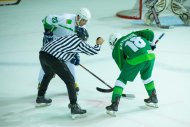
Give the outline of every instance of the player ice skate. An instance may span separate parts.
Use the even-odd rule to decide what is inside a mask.
[[[145,99],[144,100],[145,104],[148,106],[158,108],[158,101],[157,96],[155,91],[152,91],[152,94],[149,98]]]
[[[38,96],[36,99],[36,107],[42,107],[51,105],[52,101],[52,99],[48,98],[43,97],[45,96]]]
[[[82,108],[77,104],[69,104],[68,107],[71,111],[71,118],[74,120],[80,118],[82,118],[86,116],[86,112],[88,112],[84,109],[80,109]]]

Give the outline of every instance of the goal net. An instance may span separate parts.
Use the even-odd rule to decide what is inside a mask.
[[[122,10],[116,13],[116,17],[117,16],[121,18],[132,19],[136,19],[137,20],[141,19],[142,15],[143,4],[143,0],[133,0],[133,3],[131,3],[131,0],[126,0],[126,3],[130,3],[131,7],[131,8],[124,10]]]
[[[117,16],[121,18],[130,19],[140,20],[142,18],[143,12],[146,12],[148,10],[145,5],[144,2],[147,0],[126,0],[126,3],[130,3],[131,5],[131,7],[124,10],[122,10],[116,13],[116,17]],[[181,1],[183,3],[184,7],[188,9],[190,12],[190,0],[178,0]]]
[[[190,11],[190,0],[183,0],[183,4],[185,7],[186,8]]]

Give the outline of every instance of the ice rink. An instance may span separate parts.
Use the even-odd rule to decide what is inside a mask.
[[[115,16],[116,12],[131,6],[132,3],[121,0],[114,1],[106,0],[22,0],[19,5],[9,6],[0,6],[0,127],[91,127],[119,127],[123,126],[128,127],[190,127],[190,27],[187,27],[176,17],[172,15],[170,19],[166,17],[161,17],[161,23],[169,25],[174,25],[174,29],[160,29],[155,26],[147,26],[141,21],[122,19]],[[53,99],[52,106],[40,108],[35,108],[35,101],[37,93],[38,75],[40,68],[38,56],[39,51],[42,45],[43,28],[41,20],[49,14],[75,13],[80,7],[85,7],[89,8],[92,14],[92,18],[87,25],[87,29],[90,35],[88,43],[94,46],[95,40],[98,36],[104,37],[105,41],[99,54],[94,56],[89,56],[81,54],[81,64],[98,76],[111,86],[113,86],[119,74],[119,70],[113,60],[111,54],[111,50],[108,44],[108,40],[109,34],[113,32],[128,33],[136,30],[147,29],[152,29],[155,33],[156,39],[163,31],[166,35],[159,42],[155,51],[156,57],[155,65],[153,73],[159,101],[159,107],[157,109],[146,107],[143,100],[148,97],[139,75],[134,82],[130,82],[126,85],[125,92],[135,94],[136,98],[132,99],[121,98],[117,117],[108,116],[105,112],[105,106],[110,105],[111,97],[111,93],[101,93],[96,91],[96,87],[106,88],[108,87],[78,65],[77,69],[77,81],[80,88],[80,92],[78,96],[78,102],[82,108],[87,108],[87,116],[81,119],[73,120],[70,117],[70,111],[67,106],[69,102],[66,87],[62,80],[57,76],[51,81],[46,96]]]

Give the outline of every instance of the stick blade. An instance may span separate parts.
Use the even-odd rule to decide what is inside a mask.
[[[122,94],[122,97],[129,99],[134,99],[135,97],[135,95],[133,94]]]
[[[108,89],[104,89],[102,88],[96,87],[96,90],[100,92],[108,93],[113,91],[113,88]]]
[[[168,29],[173,29],[175,27],[173,26],[161,25],[162,24],[158,25],[159,28]]]

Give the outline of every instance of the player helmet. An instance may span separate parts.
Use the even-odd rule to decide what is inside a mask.
[[[80,19],[84,19],[88,21],[89,20],[91,19],[91,15],[90,11],[86,8],[81,8],[77,14],[78,15],[80,16]]]
[[[76,29],[76,33],[78,37],[82,39],[83,41],[87,41],[87,40],[89,37],[89,35],[87,31],[84,27],[78,27],[78,26],[74,29]]]
[[[111,48],[112,49],[113,49],[115,44],[118,39],[122,37],[123,36],[119,33],[111,33],[109,37],[109,44]]]

